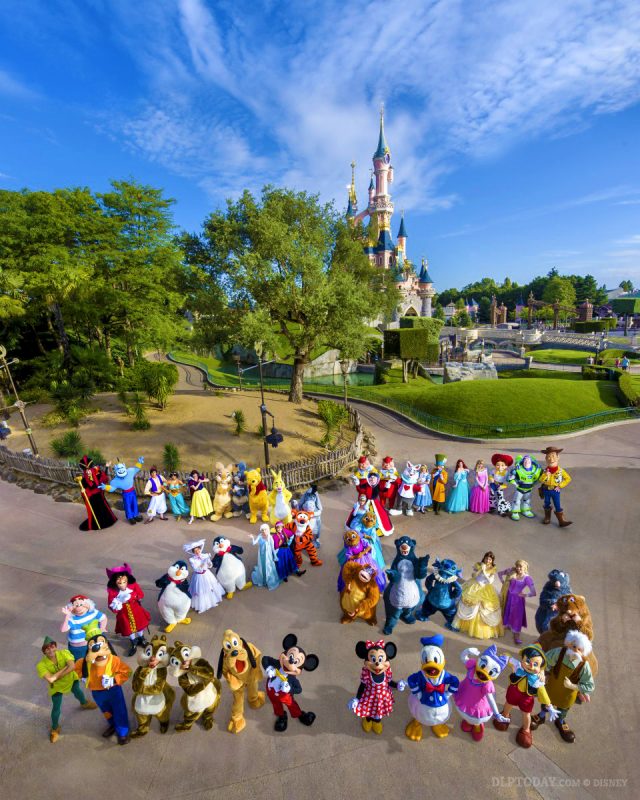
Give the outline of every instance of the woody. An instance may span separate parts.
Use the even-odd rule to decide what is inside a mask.
[[[559,527],[563,528],[570,526],[572,522],[565,519],[560,497],[562,489],[566,487],[571,481],[570,475],[559,464],[559,455],[563,449],[550,446],[541,451],[545,457],[546,467],[539,478],[540,482],[539,493],[544,502],[544,518],[541,524],[550,525],[552,504],[554,508]]]

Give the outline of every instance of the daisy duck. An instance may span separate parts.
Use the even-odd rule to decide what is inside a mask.
[[[407,677],[407,684],[412,692],[409,698],[409,710],[413,718],[408,724],[404,733],[411,741],[421,741],[423,734],[423,726],[429,726],[436,737],[443,738],[449,734],[447,723],[451,713],[450,697],[459,690],[459,679],[445,670],[445,658],[442,648],[444,640],[442,634],[419,639],[422,645],[421,656],[421,670]]]
[[[466,670],[466,676],[460,684],[458,691],[454,696],[454,705],[462,718],[461,727],[464,732],[470,733],[473,741],[480,741],[484,734],[484,726],[493,716],[499,721],[509,723],[508,719],[500,714],[495,698],[495,689],[493,681],[497,679],[508,663],[508,656],[498,654],[495,643],[482,652],[475,648],[467,648],[460,655]]]
[[[143,519],[139,513],[137,499],[134,482],[135,477],[140,471],[144,462],[144,457],[140,456],[134,467],[127,468],[125,464],[121,462],[116,463],[114,467],[114,477],[110,479],[110,484],[101,483],[98,487],[102,490],[110,493],[120,489],[122,494],[123,504],[126,518],[132,526]]]

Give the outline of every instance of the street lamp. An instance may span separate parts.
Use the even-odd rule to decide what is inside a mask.
[[[7,352],[4,346],[0,345],[0,365],[7,373],[8,379],[16,399],[14,405],[19,411],[25,430],[30,442],[32,451],[35,456],[39,455],[35,440],[32,433],[25,411],[26,404],[19,398],[17,390],[9,369],[10,364],[18,363],[18,359],[14,359],[10,362],[6,361]]]
[[[340,365],[343,378],[344,405],[347,406],[348,402],[347,392],[347,388],[349,380],[348,376],[349,368],[349,360],[345,359],[340,361]]]
[[[241,356],[237,354],[233,356],[233,359],[236,363],[238,375],[239,383],[239,388],[242,392],[242,380],[243,370],[240,365],[241,361]]]

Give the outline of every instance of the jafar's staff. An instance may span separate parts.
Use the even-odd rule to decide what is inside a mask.
[[[76,476],[75,479],[78,483],[81,493],[88,508],[98,529],[101,530],[101,526],[100,525],[84,488],[82,485],[82,476]]]

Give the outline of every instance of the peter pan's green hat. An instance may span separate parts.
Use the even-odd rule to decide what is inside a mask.
[[[41,648],[43,652],[48,647],[53,644],[57,646],[57,642],[49,636],[45,636],[43,643]]]

